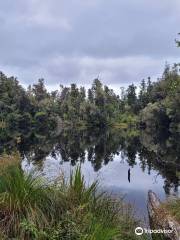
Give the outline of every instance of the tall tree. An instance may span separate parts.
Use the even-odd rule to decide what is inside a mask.
[[[48,94],[46,88],[45,89],[44,79],[39,79],[37,84],[34,84],[32,89],[32,93],[33,93],[35,97],[38,102],[46,98],[47,96],[48,98]]]
[[[133,84],[131,84],[127,89],[127,102],[131,109],[133,113],[137,113],[137,112],[138,107],[137,102],[136,88],[138,88]]]

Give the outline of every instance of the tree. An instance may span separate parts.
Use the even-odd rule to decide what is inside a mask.
[[[90,89],[88,89],[88,99],[90,103],[94,103],[94,99],[92,90]]]
[[[130,108],[133,113],[137,113],[138,109],[137,100],[136,89],[137,87],[133,84],[131,84],[126,91],[127,95],[126,94],[127,99],[127,103],[130,107]]]
[[[37,101],[39,102],[44,99],[48,97],[48,94],[46,88],[45,89],[44,79],[39,79],[37,84],[34,84],[32,89],[32,93],[33,93]]]
[[[143,109],[147,104],[147,92],[146,83],[144,79],[141,81],[140,88],[140,90],[138,98],[139,98],[139,105],[140,109]]]

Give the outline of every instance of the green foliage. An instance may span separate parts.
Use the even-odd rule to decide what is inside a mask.
[[[127,103],[130,108],[130,111],[134,113],[137,113],[138,110],[137,105],[137,100],[136,89],[137,87],[132,84],[131,86],[130,84],[127,90],[127,96],[126,94],[127,102]]]
[[[151,104],[153,103],[149,103],[146,108],[142,110],[141,115],[141,121],[146,123],[146,126],[152,128],[157,128],[161,126],[165,128],[166,127],[167,127],[169,122],[168,121],[168,117],[166,116],[166,112],[164,106],[160,103],[156,102],[158,103]]]
[[[72,173],[68,182],[63,178],[59,179],[55,185],[46,185],[43,180],[31,174],[23,173],[18,167],[9,167],[6,172],[0,173],[0,225],[1,233],[4,239],[8,238],[29,239],[39,239],[48,240],[65,239],[69,240],[84,239],[102,240],[132,239],[136,239],[134,235],[134,229],[136,222],[125,204],[121,200],[113,199],[109,196],[99,193],[97,182],[92,183],[89,187],[85,182],[80,167],[77,167],[74,173]]]
[[[30,239],[34,240],[38,239],[39,240],[47,239],[48,236],[46,232],[37,228],[37,227],[34,223],[29,221],[25,219],[20,223],[21,235],[22,236],[26,236],[27,238],[27,232],[30,237]]]
[[[177,63],[172,67],[166,65],[162,77],[155,82],[151,81],[150,77],[146,80],[142,79],[139,89],[133,84],[129,85],[127,89],[121,88],[121,96],[114,93],[114,91],[107,86],[102,84],[99,79],[95,79],[92,84],[91,88],[87,90],[87,95],[84,87],[79,87],[75,84],[71,84],[69,88],[61,85],[59,90],[49,93],[46,88],[43,79],[40,79],[37,84],[29,86],[27,90],[23,89],[17,80],[13,77],[9,78],[0,72],[0,118],[1,126],[11,131],[18,132],[29,132],[34,129],[41,134],[45,132],[52,132],[63,126],[75,127],[80,125],[86,127],[95,127],[104,128],[110,126],[117,126],[120,124],[125,124],[136,127],[140,118],[140,125],[145,126],[159,127],[160,126],[168,127],[171,132],[180,132],[180,113],[179,109],[180,99],[180,79],[178,65]]]
[[[1,221],[0,226],[3,232],[4,232],[10,236],[14,234],[20,234],[20,224],[23,218],[27,218],[32,220],[38,225],[44,226],[46,223],[46,218],[51,216],[51,201],[48,193],[49,189],[46,187],[45,189],[39,179],[36,179],[32,174],[26,175],[17,167],[11,167],[0,176],[0,199],[1,217]]]
[[[168,201],[161,204],[160,208],[164,210],[165,214],[169,215],[175,219],[179,224],[180,222],[180,200],[179,198],[175,198],[173,199],[172,199]]]
[[[81,205],[86,204],[89,202],[92,202],[95,198],[95,196],[93,194],[96,192],[97,188],[97,182],[92,183],[88,188],[85,186],[85,182],[84,177],[81,172],[81,168],[79,167],[77,167],[75,173],[71,172],[70,177],[69,185],[69,189],[70,193],[69,193],[73,199],[74,202],[78,202],[76,203]]]
[[[0,126],[2,126],[8,130],[13,131],[19,131],[26,132],[31,131],[34,126],[38,126],[38,129],[43,130],[48,128],[52,129],[56,127],[56,124],[53,123],[56,122],[56,114],[54,110],[53,105],[55,105],[54,101],[47,92],[44,83],[42,79],[36,84],[32,87],[29,87],[27,91],[20,85],[16,78],[12,77],[8,78],[0,71],[0,119],[1,123],[7,123]],[[41,114],[43,111],[44,115]]]
[[[95,79],[92,85],[91,89],[88,90],[88,98],[86,98],[85,90],[83,87],[77,88],[75,84],[71,84],[71,87],[69,88],[61,86],[61,93],[58,100],[59,110],[59,114],[63,120],[71,122],[75,124],[77,122],[83,121],[89,126],[97,126],[102,127],[107,126],[110,122],[112,118],[113,120],[119,112],[120,106],[120,101],[118,96],[114,93],[112,89],[110,89],[106,86],[103,86],[99,79]]]
[[[112,123],[120,113],[124,111],[124,105],[123,101],[119,99],[119,96],[115,94],[113,90],[102,84],[99,79],[95,79],[91,87],[88,91],[88,97],[86,97],[86,92],[84,87],[78,88],[75,83],[68,87],[60,86],[60,90],[49,93],[46,89],[43,79],[40,79],[37,84],[29,86],[27,90],[23,89],[17,80],[14,77],[8,78],[1,72],[0,79],[0,108],[1,112],[0,116],[0,120],[7,122],[7,128],[12,131],[29,131],[35,127],[37,131],[44,132],[48,129],[55,130],[59,119],[64,123],[72,126],[80,124],[85,126],[90,126],[105,127]]]
[[[138,119],[137,115],[136,115],[132,113],[125,112],[125,113],[119,115],[118,119],[117,120],[118,123],[123,123],[127,124],[128,127],[136,127],[138,123]]]
[[[174,65],[171,70],[171,68],[167,65],[164,71],[162,78],[158,82],[154,83],[152,90],[151,88],[152,101],[142,110],[140,115],[142,123],[145,123],[147,127],[156,128],[163,127],[168,129],[172,132],[179,132],[180,115],[180,107],[179,109],[180,101],[180,77],[178,73],[178,69],[177,65]]]

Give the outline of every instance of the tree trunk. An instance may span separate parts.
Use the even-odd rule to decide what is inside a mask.
[[[165,239],[174,240],[180,240],[180,225],[170,216],[164,211],[160,207],[161,203],[159,199],[156,195],[155,193],[150,190],[148,193],[148,210],[151,228],[153,229],[172,230],[172,232],[168,233],[163,233]]]

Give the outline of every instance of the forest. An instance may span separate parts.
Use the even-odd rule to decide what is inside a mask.
[[[69,87],[61,85],[59,90],[49,92],[46,87],[43,79],[39,79],[37,83],[29,86],[26,90],[19,82],[15,77],[8,77],[1,72],[0,75],[0,126],[1,130],[5,129],[12,132],[17,130],[24,132],[28,132],[35,128],[37,132],[52,131],[62,126],[71,127],[82,127],[89,128],[93,127],[104,128],[111,126],[121,128],[133,127],[140,128],[147,128],[151,129],[164,128],[168,129],[172,133],[180,133],[180,82],[179,67],[176,63],[172,68],[167,64],[161,78],[156,81],[152,81],[150,77],[141,81],[140,86],[130,85],[126,89],[122,87],[118,95],[110,88],[102,83],[99,79],[95,79],[92,84],[91,88],[87,90],[83,87],[78,87],[73,82]]]

